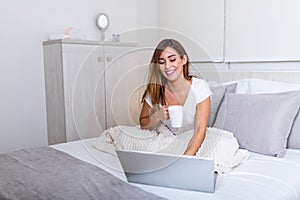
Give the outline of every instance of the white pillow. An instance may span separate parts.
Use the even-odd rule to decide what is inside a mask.
[[[237,85],[235,93],[238,94],[248,94],[250,93],[250,89],[249,84],[250,86],[250,80],[252,79],[241,79],[241,80],[229,82],[225,83],[224,85],[232,84],[233,83],[237,83]]]
[[[271,81],[260,79],[250,79],[249,83],[248,87],[249,86],[248,90],[249,94],[253,94],[270,93],[277,93],[291,91],[300,90],[300,84],[295,84],[280,82]]]
[[[237,86],[235,92],[237,94],[249,94],[250,92],[250,80],[252,79],[243,79],[239,80],[227,82],[225,82],[222,84],[223,83],[212,82],[208,82],[209,86],[215,87],[224,85],[225,86],[230,85],[236,83],[237,83]]]

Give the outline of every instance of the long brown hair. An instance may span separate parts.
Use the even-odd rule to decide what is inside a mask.
[[[189,61],[188,56],[184,48],[177,40],[171,39],[163,39],[157,46],[153,54],[149,67],[148,79],[148,83],[145,91],[142,98],[143,102],[147,94],[150,94],[151,98],[152,105],[159,104],[165,105],[165,99],[164,95],[165,85],[167,81],[167,79],[161,74],[159,66],[159,58],[162,52],[168,47],[170,47],[174,49],[179,55],[182,59],[185,55],[187,59],[187,61],[185,65],[183,65],[183,74],[185,79],[190,80],[193,78],[189,74]]]

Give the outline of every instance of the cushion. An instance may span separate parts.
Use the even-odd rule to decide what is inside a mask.
[[[287,147],[290,148],[300,149],[300,118],[299,113],[300,111],[298,111],[298,113],[296,117],[295,118],[294,123],[293,125],[289,136],[288,139]]]
[[[210,89],[213,95],[212,94],[211,99],[210,113],[209,117],[208,126],[210,127],[214,124],[215,118],[221,103],[224,97],[224,94],[227,93],[234,93],[237,85],[237,83],[233,83],[225,86],[221,85],[217,86],[210,86]]]
[[[280,82],[271,81],[259,79],[251,79],[249,83],[249,93],[253,94],[268,93],[276,93],[290,91],[300,90],[300,86],[299,84],[295,84]],[[300,149],[300,120],[299,113],[295,118],[293,126],[288,139],[287,147],[289,148],[293,148]]]
[[[280,82],[266,80],[260,79],[251,79],[248,86],[249,86],[249,94],[271,93],[287,92],[288,91],[300,90],[300,86],[299,84],[295,84]]]
[[[298,112],[300,104],[300,97],[299,93],[288,93],[266,94],[237,94],[227,93],[225,96],[224,102],[222,103],[216,118],[215,127],[224,129],[232,132],[237,139],[241,148],[244,148],[250,151],[272,156],[281,157],[285,154],[287,139],[292,127],[295,117]]]
[[[210,87],[212,94],[210,98],[211,102],[210,109],[210,113],[209,118],[208,125],[210,128],[213,124],[215,120],[216,115],[219,108],[221,102],[223,98],[225,93],[225,89],[224,86],[219,86],[217,87]]]

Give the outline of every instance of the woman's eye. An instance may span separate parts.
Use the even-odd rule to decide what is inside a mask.
[[[162,65],[166,63],[163,61],[159,61],[159,65],[160,63]]]
[[[170,62],[172,62],[176,61],[176,59],[170,59]]]

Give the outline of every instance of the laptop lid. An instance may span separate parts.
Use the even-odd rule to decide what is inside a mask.
[[[194,156],[163,154],[159,153],[125,150],[117,150],[117,154],[124,171],[129,182],[139,183],[173,188],[207,192],[214,192],[216,175],[214,171],[214,163],[212,159],[202,158]]]

